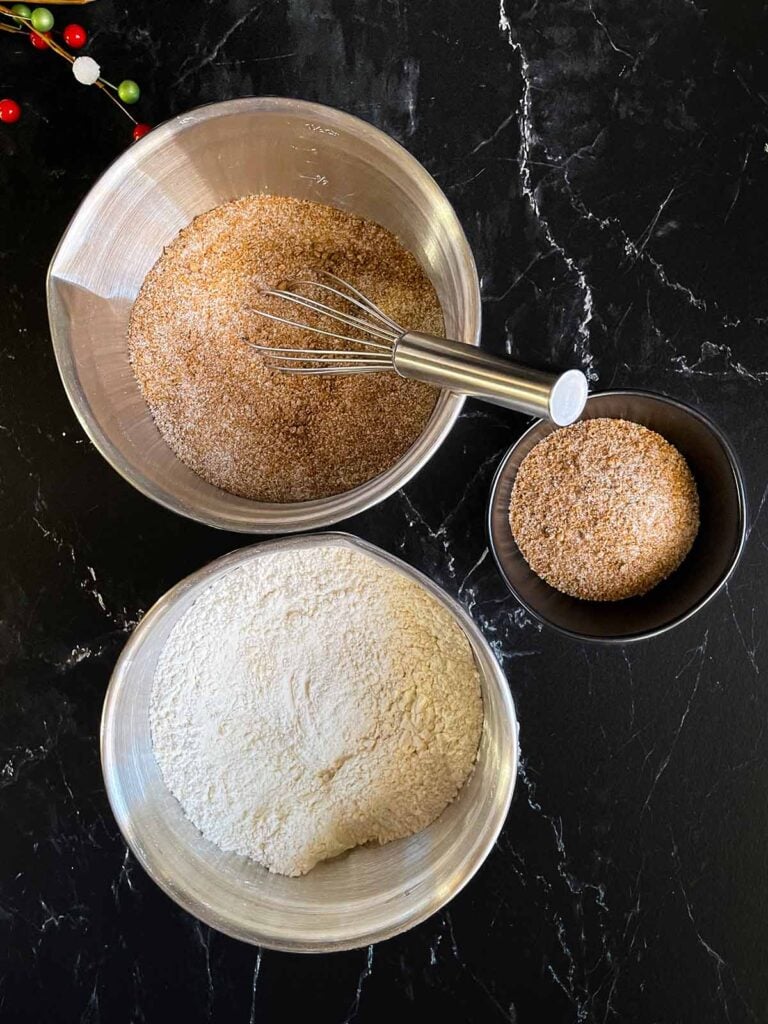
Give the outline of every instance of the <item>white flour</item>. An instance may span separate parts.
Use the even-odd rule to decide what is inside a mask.
[[[302,875],[318,862],[369,841],[385,842],[416,832],[431,823],[453,799],[471,771],[476,756],[483,716],[478,674],[469,643],[448,612],[420,586],[369,557],[343,546],[266,554],[225,576],[204,592],[173,629],[157,666],[151,702],[152,745],[166,783],[201,833],[224,850],[241,853],[284,875]]]

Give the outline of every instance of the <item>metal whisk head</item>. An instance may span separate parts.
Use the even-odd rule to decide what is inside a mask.
[[[285,300],[328,319],[328,327],[315,326],[257,309],[259,315],[289,326],[360,346],[356,349],[321,349],[271,346],[248,342],[251,347],[263,354],[268,368],[296,374],[345,374],[394,370],[393,355],[395,344],[407,332],[366,296],[347,281],[329,272],[317,271],[319,279],[291,281],[291,285],[312,288],[337,298],[348,308],[339,308],[287,289],[266,289],[263,294]],[[335,323],[360,332],[366,337],[355,337],[331,328]]]

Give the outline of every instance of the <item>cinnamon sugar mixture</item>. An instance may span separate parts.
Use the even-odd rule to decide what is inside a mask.
[[[595,417],[549,434],[531,450],[520,465],[511,496],[510,523],[515,541],[532,570],[552,586],[573,597],[598,601],[617,600],[644,594],[676,570],[690,550],[699,528],[699,501],[696,485],[687,463],[678,450],[656,432],[631,421]]]
[[[205,480],[229,492],[259,501],[290,502],[320,498],[348,490],[378,475],[397,462],[423,431],[437,399],[437,390],[388,372],[347,376],[294,376],[266,369],[260,356],[243,341],[302,347],[346,347],[350,345],[271,322],[253,311],[257,308],[296,319],[297,308],[260,294],[263,287],[276,287],[321,269],[337,274],[359,288],[395,320],[410,329],[442,335],[443,323],[437,295],[414,257],[383,227],[328,206],[281,196],[249,196],[224,204],[196,218],[166,249],[144,281],[132,311],[128,337],[132,367],[161,434],[177,456]]]

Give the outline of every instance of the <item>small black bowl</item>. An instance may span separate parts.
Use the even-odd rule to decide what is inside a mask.
[[[559,592],[533,573],[515,543],[509,523],[509,506],[518,466],[535,445],[558,427],[547,421],[537,421],[508,451],[497,470],[491,489],[488,516],[490,546],[502,576],[519,603],[538,620],[568,636],[582,640],[607,643],[624,643],[655,636],[685,621],[713,598],[732,574],[744,546],[747,527],[747,507],[742,475],[733,449],[717,426],[699,411],[664,395],[632,390],[618,390],[590,396],[582,418],[620,418],[642,424],[663,436],[685,456],[696,482],[700,500],[700,528],[693,547],[680,567],[667,579],[643,596],[614,602],[581,601]]]

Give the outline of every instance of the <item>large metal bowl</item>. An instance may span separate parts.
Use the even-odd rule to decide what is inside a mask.
[[[510,501],[517,472],[526,454],[557,427],[539,420],[512,446],[500,464],[492,486],[488,512],[490,546],[502,576],[520,604],[542,622],[575,639],[620,644],[652,637],[681,624],[706,605],[725,585],[740,558],[747,532],[747,509],[744,485],[737,457],[722,431],[700,411],[662,394],[633,390],[616,390],[589,397],[582,418],[621,418],[639,423],[661,434],[685,456],[696,482],[700,501],[700,528],[692,548],[679,568],[645,595],[615,602],[581,601],[555,590],[531,570],[515,542],[509,524]]]
[[[458,219],[438,185],[417,160],[384,133],[353,116],[319,105],[288,98],[245,98],[206,106],[177,117],[156,129],[119,158],[95,184],[74,217],[53,258],[48,277],[48,310],[55,353],[66,392],[86,433],[106,460],[137,489],[169,509],[213,526],[243,532],[279,533],[327,526],[383,500],[409,480],[439,447],[460,412],[464,398],[444,391],[424,432],[399,462],[383,474],[350,491],[320,500],[283,504],[258,502],[234,496],[204,481],[178,460],[158,432],[130,368],[126,335],[131,306],[146,275],[167,245],[195,216],[233,198],[254,193],[283,194],[329,204],[373,220],[395,233],[420,261],[436,289],[442,307],[448,336],[477,345],[480,331],[480,297],[475,263]]]
[[[336,533],[272,541],[242,549],[217,560],[185,579],[158,601],[132,635],[115,668],[105,699],[101,735],[102,764],[108,796],[119,827],[136,857],[157,884],[182,907],[211,926],[238,939],[280,950],[316,952],[353,948],[382,940],[412,927],[445,905],[474,875],[492,848],[506,817],[515,784],[518,754],[516,717],[507,682],[484,637],[467,613],[430,580],[395,557],[351,536]],[[457,798],[432,825],[414,836],[381,846],[359,848],[318,866],[300,879],[272,874],[244,856],[224,853],[200,835],[165,785],[152,751],[149,704],[156,664],[173,626],[206,588],[234,568],[278,549],[300,550],[322,545],[341,545],[360,550],[421,584],[453,614],[472,646],[480,674],[484,707],[484,724],[476,767]]]

